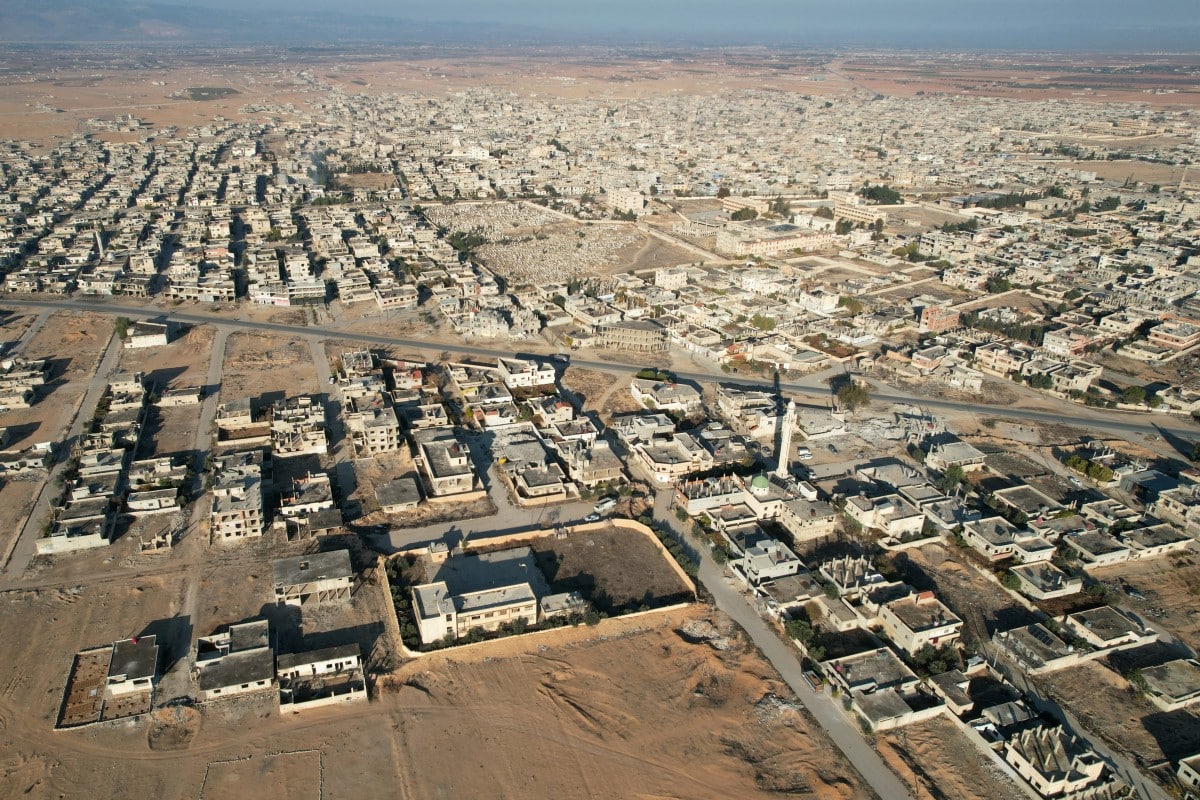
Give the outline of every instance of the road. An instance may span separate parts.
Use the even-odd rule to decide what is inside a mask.
[[[812,688],[804,678],[798,651],[784,641],[748,601],[720,566],[713,561],[706,547],[700,546],[686,534],[682,534],[700,556],[699,579],[712,595],[716,606],[742,627],[836,745],[855,766],[879,797],[889,800],[911,797],[909,790],[865,739],[858,727],[850,722],[831,697]],[[661,490],[656,497],[654,512],[655,519],[681,534],[671,511],[672,490]]]
[[[1119,438],[1137,435],[1152,437],[1169,434],[1187,443],[1200,439],[1200,428],[1179,418],[1161,414],[1101,411],[1046,397],[1044,402],[1058,404],[1062,410],[1045,410],[913,396],[889,387],[872,395],[874,401],[918,404],[926,409],[976,413],[987,417],[1079,426]],[[463,344],[432,343],[426,340],[344,331],[329,326],[319,334],[311,327],[229,318],[211,314],[183,312],[149,307],[78,299],[44,300],[13,296],[0,299],[0,306],[78,310],[137,318],[165,317],[172,321],[188,324],[208,324],[243,330],[254,330],[306,339],[315,335],[327,335],[338,339],[424,351],[445,351],[484,357],[512,356],[512,348],[491,347]],[[780,389],[802,400],[825,405],[830,397],[828,387],[814,386],[811,377],[805,380],[780,383]],[[719,372],[676,372],[676,378],[693,381],[725,380],[740,384],[774,387],[774,380],[741,375],[729,376]],[[571,363],[578,367],[605,371],[622,370],[622,363],[574,358]]]
[[[103,354],[98,361],[89,385],[74,410],[74,416],[65,441],[59,444],[57,456],[60,460],[51,470],[40,490],[33,507],[23,526],[19,530],[0,566],[0,572],[18,576],[23,573],[36,553],[36,542],[42,527],[51,516],[50,499],[56,493],[56,479],[65,469],[71,451],[83,431],[84,426],[92,421],[95,409],[107,387],[109,375],[114,371],[122,346],[120,340],[113,332]]]

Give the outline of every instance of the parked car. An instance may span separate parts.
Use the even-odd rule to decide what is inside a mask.
[[[800,447],[797,452],[797,455],[800,460],[811,460],[813,456],[811,450],[807,447]]]
[[[594,513],[590,513],[583,518],[583,522],[588,523],[599,521],[602,517],[598,514],[593,512]]]
[[[597,514],[602,514],[610,510],[615,507],[617,503],[617,499],[613,497],[605,497],[595,504],[593,511]]]

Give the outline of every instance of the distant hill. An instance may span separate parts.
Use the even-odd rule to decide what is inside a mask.
[[[145,44],[240,44],[254,42],[276,43],[335,44],[342,42],[410,43],[429,42],[486,43],[501,35],[510,42],[541,39],[545,32],[519,27],[471,27],[449,22],[417,23],[393,17],[330,12],[304,11],[283,15],[254,7],[253,1],[236,10],[195,5],[183,6],[134,0],[107,0],[102,5],[92,0],[0,0],[0,42],[69,43],[134,42]]]

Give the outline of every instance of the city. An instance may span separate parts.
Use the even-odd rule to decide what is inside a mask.
[[[0,695],[1,795],[534,797],[1177,798],[1200,797],[1200,627],[1196,615],[1200,544],[1200,66],[1191,56],[1095,57],[1086,69],[1056,57],[814,53],[757,49],[381,55],[373,48],[312,52],[170,49],[140,53],[83,44],[71,55],[21,46],[6,60],[0,104],[0,626],[12,652]]]

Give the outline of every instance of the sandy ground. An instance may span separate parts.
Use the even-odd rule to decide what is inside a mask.
[[[1200,648],[1200,566],[1193,555],[1185,562],[1178,558],[1169,557],[1134,561],[1107,568],[1091,570],[1091,574],[1098,580],[1114,585],[1122,580],[1146,598],[1141,600],[1126,596],[1122,598],[1121,604],[1148,618],[1177,637],[1193,649]]]
[[[36,318],[37,314],[23,313],[19,310],[7,311],[0,312],[3,317],[3,322],[0,326],[0,339],[6,346],[4,352],[6,352],[15,345],[20,338],[30,327]]]
[[[1200,747],[1200,717],[1186,709],[1169,713],[1163,712],[1131,688],[1125,679],[1104,665],[1093,662],[1041,676],[1037,681],[1050,689],[1051,697],[1070,709],[1089,732],[1099,735],[1116,750],[1152,763],[1165,759],[1174,760],[1194,754]]]
[[[648,605],[666,598],[691,598],[691,593],[667,563],[665,557],[646,536],[626,529],[612,528],[567,536],[562,539],[546,537],[530,542],[542,570],[550,582],[552,591],[560,592],[576,590],[604,611],[625,606],[636,608],[643,603]]]
[[[50,361],[50,374],[46,384],[37,389],[38,399],[31,408],[0,412],[0,425],[10,427],[12,436],[9,449],[20,449],[42,441],[62,440],[76,405],[87,389],[97,362],[113,332],[112,321],[107,317],[85,313],[61,312],[51,315],[19,354],[30,359],[46,359]]]
[[[224,364],[221,390],[222,400],[231,400],[244,397],[260,397],[265,394],[292,396],[320,391],[310,349],[306,341],[239,331],[228,338]]]
[[[51,730],[74,651],[133,634],[180,611],[184,587],[172,576],[149,576],[0,594],[0,634],[9,645],[7,674],[0,690],[0,797],[114,796],[303,798],[580,797],[767,797],[773,788],[812,798],[869,798],[854,770],[798,709],[763,698],[788,694],[771,670],[735,631],[733,648],[724,652],[685,642],[674,629],[700,610],[613,621],[598,629],[583,626],[409,662],[370,704],[318,710],[297,718],[280,718],[268,699],[226,702],[203,710],[162,708],[154,717],[110,727],[56,733]],[[205,568],[200,616],[191,635],[255,612],[268,586],[265,553],[245,548]],[[363,602],[362,618],[375,613],[383,591],[372,585],[376,600]],[[321,618],[316,624],[353,622]]]
[[[568,366],[561,378],[561,383],[583,401],[584,411],[608,411],[607,406],[614,398],[623,394],[633,406],[623,410],[634,410],[638,405],[628,393],[629,378],[622,379],[606,372],[573,366]]]
[[[930,720],[892,731],[877,737],[877,747],[887,764],[913,789],[915,800],[1004,800],[1020,796],[1020,790],[948,719],[936,717]]]
[[[126,372],[142,371],[157,390],[204,385],[206,378],[216,329],[209,325],[193,326],[164,347],[122,349],[119,362],[119,369]]]

